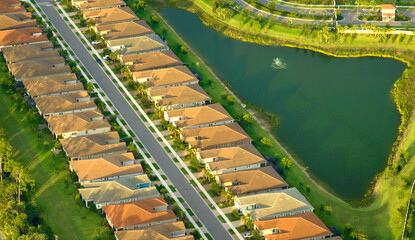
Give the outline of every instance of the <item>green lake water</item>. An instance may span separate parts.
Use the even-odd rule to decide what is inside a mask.
[[[387,158],[397,135],[400,117],[390,92],[395,81],[400,77],[406,66],[405,64],[396,60],[367,57],[363,58],[336,58],[305,50],[284,47],[266,46],[244,42],[227,37],[205,26],[195,14],[172,8],[167,8],[160,11],[166,20],[189,45],[212,69],[220,78],[229,82],[241,98],[279,116],[280,123],[276,135],[309,169],[316,176],[330,187],[335,193],[346,199],[361,198],[368,188],[370,180],[386,166]],[[280,64],[274,64],[279,60]]]

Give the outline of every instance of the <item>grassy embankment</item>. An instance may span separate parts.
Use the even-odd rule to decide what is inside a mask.
[[[238,15],[226,20],[213,19],[211,8],[212,0],[196,0],[192,3],[184,1],[171,1],[170,4],[197,13],[203,21],[217,30],[227,35],[238,39],[266,44],[283,44],[287,46],[297,46],[314,50],[335,56],[344,57],[374,56],[393,57],[407,62],[411,61],[415,45],[411,45],[413,37],[405,37],[402,41],[390,39],[386,42],[380,42],[380,37],[369,36],[371,37],[351,35],[346,36],[343,43],[333,38],[326,42],[320,43],[314,33],[305,34],[303,29],[285,27],[278,25],[262,27],[266,30],[266,35],[260,35],[258,32],[260,28],[255,27],[254,20],[245,20]],[[356,208],[328,194],[315,185],[301,169],[295,165],[286,172],[286,180],[291,185],[299,188],[316,208],[317,213],[327,225],[335,225],[342,229],[344,224],[350,223],[357,229],[361,229],[372,239],[396,239],[401,235],[402,221],[397,209],[405,205],[409,196],[409,188],[405,187],[398,195],[399,188],[403,183],[400,176],[415,177],[415,160],[411,159],[406,166],[396,177],[382,178],[378,181],[376,196],[373,203],[367,207]],[[163,21],[156,23],[150,19],[154,13],[151,8],[147,7],[143,10],[135,10],[140,18],[146,20],[157,33],[166,37],[172,50],[191,68],[197,70],[201,77],[201,85],[212,98],[214,102],[220,102],[231,114],[236,119],[240,119],[246,111],[237,104],[230,104],[221,94],[226,91],[210,71],[192,51],[185,53],[179,48],[184,44]],[[259,139],[270,135],[255,121],[253,125],[245,128],[249,135],[254,139],[254,143],[261,153],[274,156],[279,159],[285,156],[285,152],[274,143],[270,149],[259,144]],[[411,126],[404,144],[412,146],[415,139],[415,127]],[[333,207],[332,215],[319,209],[322,204]],[[310,190],[308,194],[305,186],[309,186]],[[132,5],[134,1],[130,0],[128,4]],[[411,157],[415,151],[411,151]],[[403,197],[397,197],[400,193]]]
[[[6,94],[4,90],[0,88],[0,123],[4,127],[6,137],[10,142],[13,147],[15,155],[14,159],[26,166],[35,180],[36,190],[34,195],[47,223],[51,228],[54,234],[63,240],[70,239],[93,239],[93,233],[96,228],[101,226],[104,220],[97,214],[83,206],[78,206],[73,197],[78,193],[77,189],[73,187],[68,171],[61,169],[66,160],[52,153],[54,142],[51,135],[42,133],[42,131],[36,132],[31,129],[31,125],[28,120],[29,113],[22,113],[17,110],[13,111],[14,102],[11,98],[11,96]],[[6,78],[8,77],[6,72],[0,71],[0,78]],[[0,69],[5,66],[5,62],[0,62]]]

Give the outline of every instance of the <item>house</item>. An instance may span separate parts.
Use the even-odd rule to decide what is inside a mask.
[[[210,104],[211,100],[210,96],[197,84],[188,85],[173,87],[157,89],[149,89],[148,92],[151,101],[157,103],[160,108],[165,111],[169,110],[185,108],[206,105]]]
[[[147,70],[176,66],[183,65],[182,61],[170,50],[165,50],[167,51],[152,52],[139,54],[135,54],[123,56],[121,56],[120,60],[124,65],[129,66],[130,71],[133,72]]]
[[[103,210],[110,225],[115,231],[126,230],[138,229],[139,228],[148,227],[159,224],[175,222],[177,221],[177,217],[171,209],[168,209],[168,205],[162,196],[153,198],[118,204],[115,205],[103,206]]]
[[[236,197],[234,202],[236,207],[240,211],[245,215],[251,215],[251,219],[255,221],[261,220],[265,220],[282,217],[299,214],[311,212],[313,211],[313,207],[311,205],[301,193],[295,188],[290,188],[281,190],[264,193],[240,196]]]
[[[26,28],[12,29],[0,31],[0,48],[11,46],[21,45],[26,44],[31,44],[49,41],[45,34],[43,34],[43,30],[38,27],[28,27]]]
[[[210,170],[213,175],[253,169],[259,168],[265,166],[267,162],[252,144],[246,144],[242,146],[221,148],[213,149],[202,151],[196,153],[200,161],[206,165],[206,168]]]
[[[246,144],[250,144],[252,140],[242,128],[236,123],[227,124],[216,126],[191,129],[182,130],[181,133],[182,139],[190,146],[195,148],[199,151],[227,147],[242,146]]]
[[[243,171],[234,172],[217,175],[215,177],[216,182],[222,187],[228,190],[232,195],[236,196],[240,196],[246,194],[254,193],[255,194],[263,192],[269,192],[273,190],[278,190],[285,189],[289,186],[282,178],[271,166],[256,169]]]
[[[169,122],[181,129],[188,129],[204,127],[220,125],[226,124],[234,122],[234,120],[230,114],[223,108],[221,104],[216,103],[214,104],[206,105],[197,107],[172,110],[164,112],[164,119]]]
[[[138,18],[132,10],[128,7],[122,7],[118,8],[109,8],[98,10],[86,10],[82,12],[84,16],[87,21],[92,20],[93,20],[95,24],[99,26],[102,25],[106,24],[119,23],[127,21],[134,21],[139,20]]]
[[[312,240],[329,238],[333,235],[331,232],[317,216],[312,212],[306,213],[267,220],[259,221],[254,221],[255,228],[259,231],[261,236],[264,236],[266,240]]]
[[[12,63],[8,64],[8,68],[17,81],[21,81],[25,79],[37,78],[46,77],[63,74],[70,74],[71,70],[69,66],[65,64],[65,60],[59,56],[55,58],[51,58],[40,60],[35,60],[23,62]]]
[[[33,60],[40,60],[59,57],[59,49],[53,49],[53,44],[50,42],[41,42],[43,43],[38,43],[26,45],[21,45],[3,48],[2,50],[4,58],[8,63],[12,63],[23,62]]]
[[[25,13],[6,15],[0,15],[0,30],[13,29],[24,28],[29,27],[33,27],[37,26],[37,22],[34,18],[33,20],[30,12],[25,12]]]
[[[27,79],[21,80],[27,90],[27,92],[32,98],[36,98],[40,97],[57,95],[62,94],[79,92],[84,90],[83,84],[77,80],[76,74],[70,73],[72,74],[66,74],[56,75],[48,77]]]
[[[189,69],[185,66],[174,66],[176,67],[171,67],[159,69],[148,70],[136,72],[132,73],[134,80],[142,84],[146,85],[148,89],[155,89],[172,87],[177,86],[189,85],[194,84],[198,84],[198,80]]]
[[[395,21],[396,15],[396,11],[397,9],[395,5],[393,4],[381,4],[381,7],[382,21],[388,22],[389,21]]]
[[[137,21],[132,21],[116,23],[101,25],[97,25],[95,28],[97,33],[103,37],[107,40],[111,40],[143,36],[151,34],[154,34],[154,32],[148,24],[142,20]]]
[[[152,198],[159,197],[160,195],[156,188],[151,186],[151,182],[147,175],[143,174],[144,175],[140,175],[129,177],[121,178],[111,181],[88,183],[84,184],[84,188],[79,188],[79,193],[81,197],[85,202],[87,207],[91,203],[95,204],[97,209],[110,205],[135,201]]]
[[[194,240],[193,235],[186,235],[186,229],[184,224],[181,220],[176,222],[154,225],[150,227],[134,230],[119,231],[115,232],[115,236],[116,240],[141,240],[145,239],[158,240]]]
[[[93,159],[105,157],[112,155],[121,154],[127,153],[127,147],[125,143],[120,141],[120,138],[117,132],[114,131],[80,137],[73,138],[59,139],[63,149],[71,160],[71,161],[78,160]]]
[[[92,10],[97,10],[109,8],[113,8],[126,7],[126,5],[124,1],[120,0],[71,0],[73,6],[80,9],[81,10],[87,10],[85,9]]]
[[[68,138],[84,136],[98,134],[108,132],[111,130],[111,126],[106,119],[105,121],[102,114],[99,110],[88,111],[69,114],[52,116],[45,117],[49,128],[55,136],[57,138],[61,137],[64,138]]]
[[[18,0],[1,0],[0,3],[0,15],[8,15],[21,14],[26,13],[26,9],[22,6],[20,1]]]
[[[71,171],[74,171],[78,177],[80,183],[82,184],[95,182],[108,181],[124,177],[134,176],[143,174],[143,169],[141,164],[123,165],[123,161],[125,158],[124,154],[111,155],[100,158],[84,160],[76,161],[70,161],[69,163]]]
[[[121,39],[109,40],[107,42],[108,48],[113,52],[118,51],[122,55],[128,55],[142,53],[160,51],[168,49],[167,45],[157,35],[153,34],[151,35]]]
[[[48,96],[43,97],[34,99],[35,102],[40,114],[44,117],[57,115],[61,115],[66,114],[79,112],[96,110],[97,107],[93,99],[92,101],[87,91],[79,91],[81,92],[76,92],[56,95]]]

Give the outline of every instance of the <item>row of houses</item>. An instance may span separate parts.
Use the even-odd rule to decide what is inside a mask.
[[[115,231],[116,238],[120,240],[141,239],[167,239],[190,240],[193,236],[187,235],[184,223],[179,220],[170,207],[144,172],[141,164],[128,149],[116,131],[112,131],[110,123],[97,107],[93,99],[78,79],[59,52],[50,41],[18,0],[1,0],[0,5],[0,37],[0,47],[10,72],[14,78],[16,86],[20,85],[25,87],[30,101],[38,110],[40,115],[45,119],[50,130],[60,142],[63,150],[70,159],[69,165],[71,170],[75,172],[82,187],[78,189],[80,196],[85,203],[87,207],[94,206],[98,209],[102,209],[110,225]]]
[[[109,49],[113,52],[117,52],[121,63],[128,67],[133,80],[143,86],[144,92],[160,111],[164,111],[164,119],[179,129],[181,139],[185,142],[187,147],[193,150],[196,157],[215,177],[215,181],[223,188],[234,196],[235,205],[241,213],[250,217],[261,234],[266,240],[277,239],[321,239],[334,237],[332,233],[313,212],[314,209],[304,196],[295,188],[290,188],[284,180],[254,147],[249,136],[220,104],[212,102],[211,98],[198,84],[199,80],[167,46],[165,42],[153,32],[147,24],[141,20],[120,0],[72,0],[73,5],[83,11],[84,16],[87,21],[92,21],[96,24],[91,29],[104,38]]]

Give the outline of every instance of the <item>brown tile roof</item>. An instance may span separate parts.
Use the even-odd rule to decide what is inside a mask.
[[[177,237],[173,237],[171,233],[173,232],[184,231],[186,230],[184,223],[180,221],[176,222],[162,224],[154,225],[150,227],[136,230],[116,231],[115,233],[117,240],[171,240],[169,239],[178,240],[194,240],[193,236],[189,235]]]
[[[297,240],[321,237],[333,235],[330,231],[318,217],[312,212],[308,213],[301,214],[278,218],[269,220],[259,221],[254,222],[255,226],[260,230],[274,229],[278,229],[280,233],[265,235],[266,240]]]
[[[167,51],[153,52],[123,56],[121,58],[124,64],[131,63],[133,64],[129,66],[131,72],[138,71],[167,67],[175,66],[183,64],[177,56],[170,50],[165,50]]]
[[[246,211],[251,214],[251,218],[254,220],[260,220],[272,218],[275,218],[275,215],[280,214],[286,214],[294,212],[304,211],[308,212],[313,210],[312,206],[302,194],[295,188],[288,188],[290,189],[277,190],[270,192],[255,194],[239,196],[235,197],[235,204],[242,206],[256,205],[256,208]]]
[[[165,86],[169,86],[177,84],[181,85],[181,84],[193,82],[198,82],[198,80],[189,69],[185,66],[175,66],[177,67],[172,67],[135,72],[132,73],[136,80],[145,84],[146,84],[149,89],[153,88]]]
[[[26,9],[22,6],[21,5],[20,1],[16,0],[3,0],[1,1],[0,2],[0,14],[11,14],[21,12],[26,12]],[[13,5],[17,5],[18,6],[13,6]]]
[[[251,143],[246,145],[235,147],[231,147],[215,149],[207,150],[199,152],[201,156],[213,155],[216,159],[214,162],[205,163],[209,165],[209,169],[213,171],[241,166],[248,165],[260,164],[264,164],[267,162]]]
[[[154,32],[151,28],[145,21],[141,20],[139,21],[133,21],[117,23],[110,24],[100,25],[97,26],[98,33],[108,40],[124,38],[153,34]]]
[[[217,103],[203,106],[166,111],[169,118],[183,117],[183,120],[174,121],[176,126],[179,126],[180,128],[184,128],[206,124],[220,122],[229,121],[233,120],[232,116],[223,108],[221,104]]]
[[[155,187],[151,187],[137,188],[137,185],[151,182],[146,174],[136,176],[120,178],[113,181],[97,182],[83,184],[84,188],[80,188],[79,192],[83,199],[88,201],[92,201],[96,204],[104,204],[113,203],[119,201],[135,201],[131,199],[137,199],[139,200],[157,197],[161,196],[160,195]]]
[[[156,35],[147,35],[149,36],[144,36],[128,38],[111,40],[107,41],[108,43],[111,47],[118,46],[124,46],[123,50],[122,48],[117,51],[122,55],[134,54],[143,52],[163,50],[167,50],[168,48],[164,41],[159,37]]]
[[[153,97],[158,97],[163,96],[166,98],[157,100],[158,104],[161,106],[167,106],[186,103],[205,101],[211,100],[208,94],[197,84],[193,84],[191,85],[181,86],[149,90],[150,95],[153,99]]]
[[[143,171],[141,164],[137,164],[125,166],[123,166],[123,161],[125,158],[124,154],[118,154],[116,155],[112,155],[101,158],[85,160],[74,161],[70,161],[69,163],[71,167],[76,173],[80,181],[89,181],[103,178],[142,173]]]
[[[28,92],[33,98],[38,96],[50,94],[58,94],[67,92],[80,91],[84,90],[83,84],[79,82],[67,84],[67,81],[77,80],[76,75],[71,73],[71,74],[56,75],[48,77],[27,79],[22,80],[23,83]]]
[[[229,124],[209,127],[205,127],[193,129],[187,129],[180,131],[185,141],[189,143],[192,146],[198,149],[205,150],[203,149],[215,148],[216,146],[220,146],[225,145],[229,143],[242,142],[242,140],[245,144],[252,140],[246,133],[239,125],[238,123],[231,123]]]
[[[113,205],[105,206],[104,205],[103,210],[113,225],[115,229],[131,226],[157,222],[172,219],[178,219],[174,213],[171,209],[169,210],[156,212],[154,208],[168,205],[166,201],[162,197],[158,197],[154,198]]]
[[[222,183],[231,183],[236,184],[231,186],[225,186],[233,195],[239,195],[253,192],[264,191],[264,190],[282,188],[288,187],[288,185],[283,179],[271,166],[263,167],[258,169],[241,171],[223,174],[217,175],[216,178]]]
[[[46,117],[47,122],[55,134],[59,135],[64,133],[71,132],[89,130],[93,129],[111,127],[107,120],[101,118],[104,117],[100,111],[94,110],[96,111],[91,111],[68,114],[63,115],[51,116]],[[101,120],[95,120],[94,118],[102,119]]]
[[[80,137],[62,139],[58,140],[61,142],[63,148],[66,152],[70,158],[82,157],[91,155],[107,153],[118,151],[123,151],[127,152],[127,148],[125,142],[119,142],[119,136],[117,132],[106,132],[108,133],[97,134]]]
[[[0,46],[6,46],[22,44],[39,42],[48,41],[48,40],[45,34],[42,34],[43,31],[38,27],[26,27],[28,28],[24,28],[7,30],[0,31]],[[31,35],[33,34],[41,34],[39,35]]]
[[[47,96],[39,98],[35,98],[35,102],[41,113],[44,115],[62,112],[73,111],[79,110],[86,111],[97,109],[97,108],[94,102],[90,97],[87,91],[79,91],[81,92],[76,92],[57,95]]]
[[[25,61],[23,62],[11,63],[8,65],[11,72],[15,77],[17,79],[34,78],[39,77],[43,77],[60,74],[66,74],[71,73],[71,69],[68,65],[62,66],[54,66],[57,65],[61,65],[66,63],[62,57],[57,57],[55,58],[51,58],[39,60]]]
[[[55,49],[56,50],[48,50],[54,47],[51,42],[43,42],[41,43],[31,44],[25,45],[21,45],[3,48],[2,50],[3,54],[7,61],[12,63],[15,62],[44,58],[59,57],[59,50]]]
[[[84,9],[104,8],[108,8],[115,7],[119,5],[124,5],[125,7],[125,2],[121,0],[73,0],[75,6],[76,6],[83,10]]]
[[[26,19],[31,19],[31,13],[27,12],[27,13],[18,14],[4,15],[0,15],[0,30],[13,29],[38,26],[36,20],[28,20]]]
[[[381,4],[381,8],[382,10],[385,9],[392,10],[396,10],[397,9],[395,5],[393,4]]]
[[[119,8],[110,8],[99,10],[87,10],[83,12],[85,18],[89,20],[89,19],[93,19],[96,25],[119,22],[126,21],[140,20],[138,18],[132,10],[128,7],[121,7]]]

